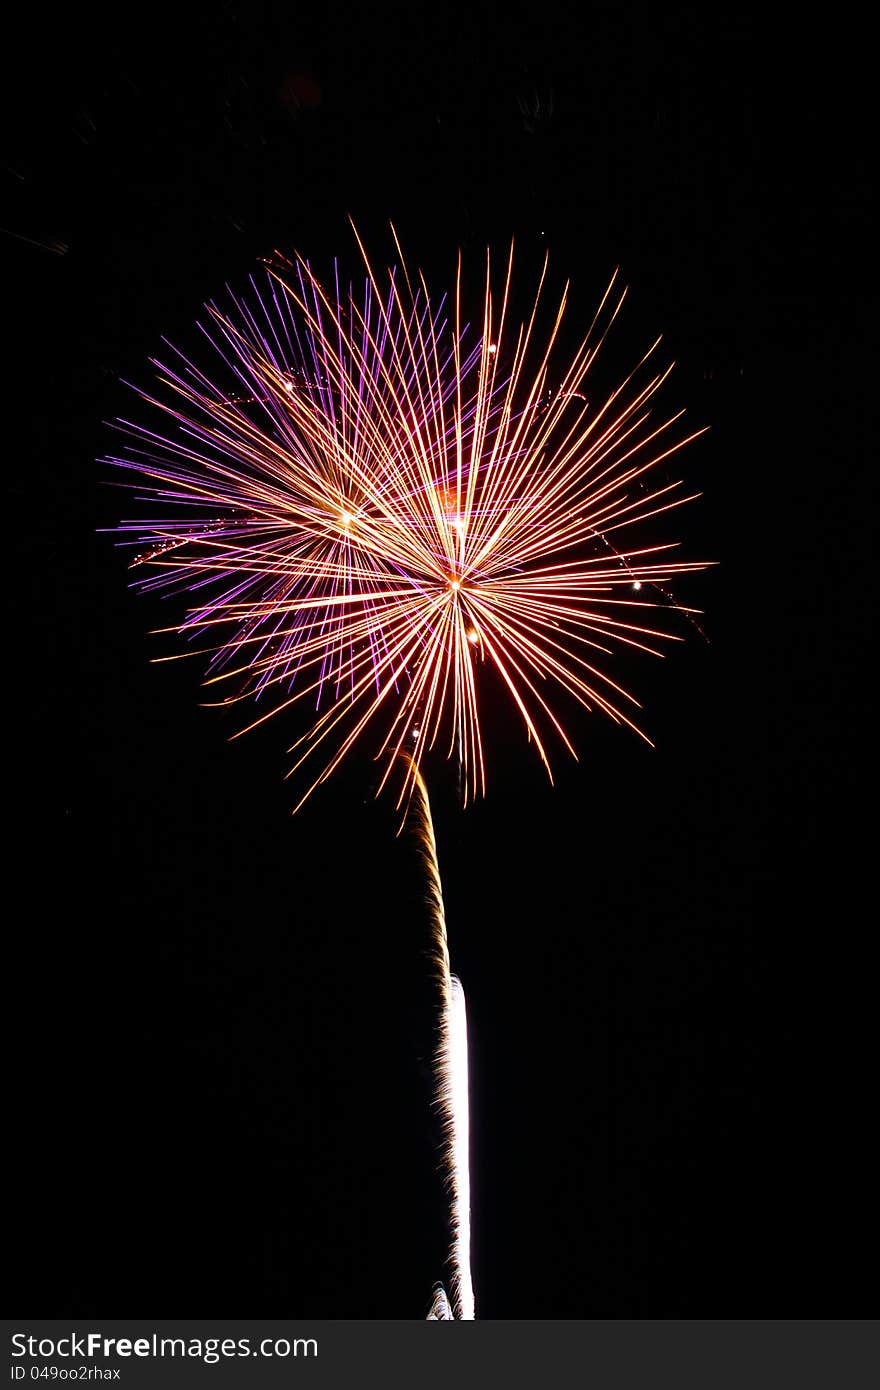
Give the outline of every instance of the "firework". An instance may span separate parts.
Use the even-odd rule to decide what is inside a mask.
[[[156,413],[156,427],[120,420],[129,442],[110,462],[136,474],[138,495],[152,512],[119,528],[134,552],[135,583],[147,590],[186,591],[190,606],[176,630],[207,658],[207,682],[223,705],[256,697],[258,707],[239,733],[295,705],[307,725],[290,748],[306,799],[357,743],[368,743],[381,766],[380,787],[402,766],[397,805],[408,802],[427,751],[436,748],[458,760],[464,802],[485,791],[487,774],[480,708],[483,669],[491,669],[549,773],[554,744],[575,753],[560,707],[569,700],[637,730],[636,701],[608,672],[616,651],[632,648],[660,655],[663,641],[679,640],[661,620],[672,605],[663,585],[700,564],[673,560],[674,545],[631,541],[640,524],[689,500],[680,483],[657,470],[689,440],[679,414],[654,416],[655,399],[671,368],[654,366],[656,342],[610,394],[592,400],[590,370],[625,297],[614,277],[585,336],[559,369],[553,366],[569,291],[548,306],[546,261],[527,314],[519,320],[512,310],[512,248],[497,283],[488,254],[478,322],[467,324],[460,259],[451,299],[432,300],[422,274],[411,275],[398,246],[399,266],[380,277],[358,240],[366,273],[361,287],[320,279],[303,259],[267,268],[265,283],[209,312],[203,331],[216,369],[209,372],[171,348],[156,394],[139,393]]]
[[[449,1296],[440,1284],[435,1290],[429,1318],[433,1320],[472,1320],[476,1314],[470,1264],[470,1210],[467,1022],[464,993],[460,980],[451,973],[444,905],[435,838],[427,788],[418,769],[412,769],[414,795],[411,805],[426,873],[427,893],[432,922],[432,947],[441,996],[438,1046],[435,1060],[436,1102],[443,1123],[445,1176],[450,1197],[451,1250],[449,1260],[452,1273]]]

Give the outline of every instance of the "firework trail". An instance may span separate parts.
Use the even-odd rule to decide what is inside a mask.
[[[426,783],[417,768],[413,776],[414,794],[409,808],[426,872],[427,894],[433,926],[432,940],[433,958],[441,991],[441,1007],[438,1044],[435,1058],[436,1102],[443,1123],[445,1176],[450,1196],[451,1249],[449,1259],[451,1275],[449,1296],[440,1284],[435,1290],[429,1318],[433,1320],[459,1319],[472,1321],[476,1312],[470,1265],[470,1206],[467,1024],[464,991],[458,978],[451,973],[445,915],[435,836]]]
[[[380,789],[399,767],[398,807],[406,806],[425,755],[434,747],[459,760],[464,803],[486,790],[479,693],[483,666],[492,672],[499,695],[508,696],[549,775],[553,741],[575,754],[562,709],[573,702],[640,731],[632,714],[638,702],[606,670],[618,650],[661,653],[660,643],[682,640],[651,615],[684,612],[662,586],[703,564],[671,559],[674,544],[630,540],[633,529],[689,500],[678,480],[655,475],[694,435],[681,432],[682,412],[654,418],[654,399],[672,367],[654,367],[655,342],[609,396],[590,397],[591,367],[625,299],[612,281],[584,338],[551,380],[551,363],[568,297],[547,306],[546,260],[531,307],[519,323],[511,310],[512,250],[499,280],[487,256],[476,329],[465,321],[461,261],[450,300],[432,300],[422,275],[411,275],[403,258],[381,281],[359,240],[366,276],[359,290],[341,283],[338,268],[325,286],[302,258],[267,271],[265,284],[224,311],[211,304],[203,332],[225,385],[171,347],[156,396],[138,392],[156,414],[157,428],[119,420],[129,443],[107,462],[124,469],[153,514],[121,525],[140,589],[188,593],[191,606],[176,630],[208,658],[207,682],[223,705],[256,698],[260,709],[247,728],[296,705],[307,727],[290,748],[305,785],[299,806],[357,744],[366,743],[382,766]]]

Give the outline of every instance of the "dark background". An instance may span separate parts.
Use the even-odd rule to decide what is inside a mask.
[[[458,246],[474,263],[514,235],[526,263],[549,247],[555,275],[574,279],[573,319],[587,315],[617,263],[632,288],[632,325],[607,352],[620,368],[659,330],[678,365],[668,397],[710,430],[681,464],[703,499],[674,518],[688,555],[721,563],[681,589],[706,615],[666,662],[640,662],[632,677],[656,751],[594,717],[578,722],[579,765],[559,763],[555,789],[500,722],[487,802],[461,815],[444,771],[432,770],[454,964],[468,989],[472,1036],[474,1272],[483,1317],[865,1316],[875,1003],[870,971],[870,687],[859,669],[870,635],[866,286],[868,158],[853,62],[865,36],[781,29],[737,6],[641,13],[621,6],[402,8],[226,3],[140,8],[117,20],[31,8],[8,34],[4,127],[8,664],[7,1158],[12,1159],[7,1244],[17,1307],[45,1315],[423,1316],[444,1262],[444,1204],[429,1106],[433,1008],[420,870],[366,761],[356,759],[294,819],[281,726],[230,744],[231,719],[201,707],[197,666],[148,664],[175,604],[138,596],[107,528],[132,508],[95,460],[114,446],[105,422],[132,406],[119,378],[145,383],[161,335],[184,342],[206,297],[237,287],[274,246],[357,264],[348,213],[378,246],[392,217],[413,260],[446,277]]]

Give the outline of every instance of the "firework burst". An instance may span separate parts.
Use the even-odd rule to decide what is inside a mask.
[[[129,443],[108,462],[134,472],[150,516],[122,525],[140,588],[188,593],[190,606],[177,630],[208,658],[207,682],[224,705],[256,697],[257,709],[240,733],[294,704],[312,712],[291,751],[303,778],[299,806],[358,742],[368,742],[381,765],[380,788],[399,767],[398,806],[408,803],[426,752],[436,747],[459,761],[464,802],[485,791],[486,771],[480,709],[482,667],[491,668],[549,773],[553,743],[575,752],[558,707],[563,696],[637,730],[634,699],[607,671],[616,651],[625,648],[661,654],[661,643],[676,639],[657,618],[672,606],[662,585],[702,565],[672,560],[673,544],[633,544],[639,524],[689,500],[678,481],[658,476],[658,467],[696,436],[681,429],[681,414],[655,416],[653,403],[671,368],[653,366],[656,342],[610,394],[592,400],[590,370],[625,297],[613,277],[588,331],[560,370],[552,366],[569,293],[547,306],[546,261],[529,311],[521,320],[511,311],[512,249],[497,283],[487,254],[479,322],[466,324],[460,260],[451,299],[432,300],[421,272],[411,276],[403,259],[381,278],[358,239],[366,273],[361,287],[321,281],[302,258],[268,268],[265,282],[223,310],[211,304],[204,333],[225,385],[174,349],[159,370],[160,390],[140,394],[157,412],[157,428],[120,420]]]

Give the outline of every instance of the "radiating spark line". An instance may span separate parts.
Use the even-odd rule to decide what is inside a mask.
[[[157,368],[162,390],[138,395],[165,418],[167,431],[120,420],[128,444],[108,461],[137,476],[137,492],[155,514],[120,526],[139,588],[189,592],[192,604],[176,629],[208,657],[207,683],[225,682],[227,705],[255,696],[261,704],[248,729],[291,707],[313,705],[313,719],[292,743],[293,769],[306,769],[299,806],[359,742],[369,740],[385,786],[405,749],[419,764],[436,745],[459,758],[463,802],[486,790],[487,770],[479,704],[483,667],[493,668],[550,775],[554,743],[575,752],[556,693],[642,733],[620,707],[638,702],[603,669],[620,648],[660,655],[657,643],[679,639],[646,611],[694,613],[672,598],[667,583],[704,565],[670,558],[671,544],[611,543],[696,497],[678,481],[645,479],[703,431],[681,431],[681,411],[654,418],[655,401],[672,368],[653,367],[658,338],[606,398],[592,401],[582,387],[625,301],[614,274],[586,334],[549,388],[568,300],[568,284],[549,309],[549,331],[538,328],[549,292],[545,257],[532,304],[519,324],[513,314],[513,247],[496,290],[488,252],[476,333],[467,326],[461,256],[451,297],[433,302],[422,272],[411,274],[396,237],[399,265],[381,280],[356,232],[366,276],[361,291],[343,286],[337,266],[324,284],[301,257],[268,267],[267,285],[224,311],[212,304],[202,332],[235,384],[232,394],[179,350]],[[642,592],[620,612],[620,587]],[[405,778],[396,798],[402,808],[412,784]]]

